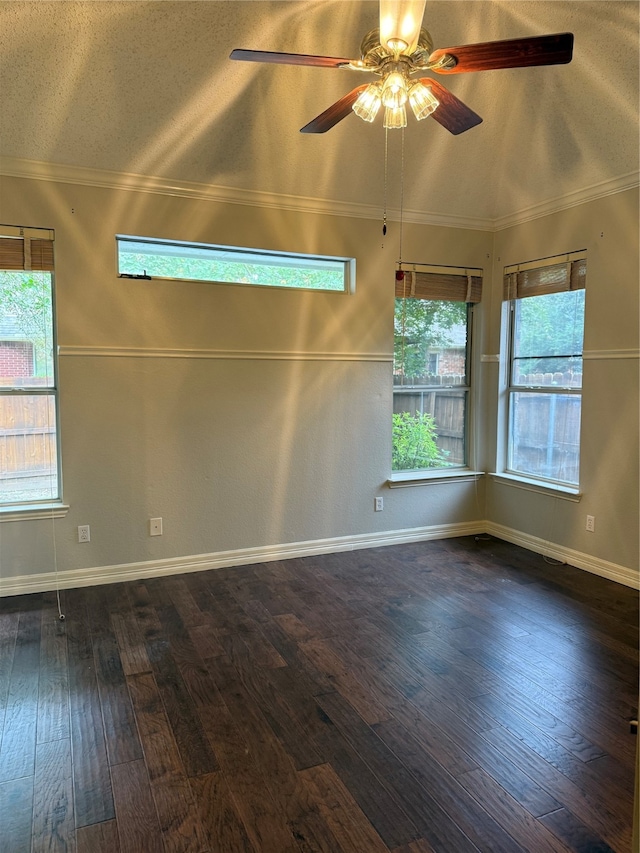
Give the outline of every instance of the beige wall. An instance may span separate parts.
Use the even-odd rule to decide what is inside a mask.
[[[579,503],[530,492],[488,479],[487,488],[487,516],[492,522],[638,572],[639,505],[638,458],[639,319],[638,190],[633,190],[596,200],[495,234],[491,321],[487,341],[490,353],[500,352],[499,308],[502,270],[507,265],[579,249],[587,249],[587,279],[584,348],[585,352],[582,421],[580,486],[583,494]],[[488,384],[485,432],[488,453],[495,458],[499,451],[496,439],[501,424],[494,413],[499,410],[500,366],[492,363],[485,379]],[[596,516],[595,534],[585,532],[586,514]]]
[[[380,222],[257,208],[115,190],[4,178],[0,198],[0,222],[55,228],[64,497],[71,507],[67,517],[56,522],[58,565],[64,570],[114,565],[454,523],[480,523],[483,517],[483,487],[470,482],[392,490],[385,486],[390,470],[391,371],[393,284],[399,226],[392,223],[383,249]],[[115,233],[356,257],[356,290],[352,296],[219,285],[118,279],[115,269]],[[406,225],[403,238],[406,257],[444,264],[487,266],[492,237],[482,232]],[[51,571],[51,521],[1,523],[0,545],[4,578]],[[164,536],[148,537],[148,518],[164,518]],[[79,545],[75,538],[78,524],[91,524],[91,543]],[[151,358],[109,353],[115,348],[141,348]],[[200,350],[200,358],[168,357],[183,349]],[[384,494],[384,512],[373,512],[374,496]]]
[[[497,233],[405,224],[402,255],[414,261],[485,268],[486,293],[475,319],[475,466],[490,471],[495,463],[499,366],[479,355],[499,353],[500,275],[505,264],[584,247],[589,253],[586,348],[602,355],[585,363],[583,455],[584,499],[577,505],[482,480],[389,490],[393,278],[399,227],[393,222],[382,249],[380,222],[42,181],[3,178],[0,188],[0,222],[55,228],[64,497],[71,510],[54,525],[59,569],[86,569],[228,551],[458,524],[482,527],[484,519],[633,570],[637,567],[638,475],[638,358],[619,358],[619,349],[637,350],[637,197],[633,192],[614,196]],[[356,292],[350,295],[271,290],[236,286],[117,279],[115,269],[115,233],[356,257]],[[0,523],[0,571],[4,579],[49,572],[53,569],[51,521]],[[150,538],[147,521],[152,515],[164,518],[164,536]],[[91,524],[91,543],[78,545],[75,538],[78,524]],[[583,534],[585,513],[596,515],[596,534]],[[375,495],[385,496],[384,512],[373,513]],[[173,357],[190,348],[202,357]]]

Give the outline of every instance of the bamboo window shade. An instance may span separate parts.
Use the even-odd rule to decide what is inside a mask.
[[[457,270],[450,268],[443,270],[432,268],[424,270],[400,270],[396,272],[395,291],[396,298],[413,298],[427,300],[442,300],[472,303],[477,303],[481,301],[482,291],[482,277],[479,270],[468,271],[461,268]]]
[[[503,299],[505,301],[533,296],[583,289],[586,287],[586,257],[573,258],[569,256],[563,256],[563,260],[549,259],[551,263],[539,262],[539,267],[532,264],[522,265],[518,268],[506,268],[504,276]]]
[[[54,271],[53,232],[36,229],[10,229],[16,231],[16,236],[6,236],[2,235],[7,229],[0,226],[0,266],[1,270]]]

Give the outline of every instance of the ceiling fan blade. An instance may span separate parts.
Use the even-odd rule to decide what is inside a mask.
[[[368,84],[364,84],[357,87],[348,93],[311,121],[300,130],[301,133],[323,133],[327,131],[349,115],[352,107],[360,93],[367,88]]]
[[[457,135],[468,130],[482,122],[482,118],[475,113],[439,82],[430,78],[421,78],[419,82],[431,89],[432,93],[439,100],[439,105],[430,116],[453,134]]]
[[[352,60],[346,58],[342,58],[300,54],[280,52],[234,49],[231,53],[229,59],[236,60],[258,62],[307,66],[334,67],[338,68],[349,64]]]
[[[433,52],[429,59],[430,63],[443,58],[447,55],[453,56],[457,61],[454,67],[432,67],[433,71],[444,74],[450,74],[521,67],[539,66],[569,63],[572,58],[573,42],[574,38],[572,33],[562,33],[535,37],[491,42],[439,49]]]

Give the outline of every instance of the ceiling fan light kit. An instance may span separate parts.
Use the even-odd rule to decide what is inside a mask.
[[[353,111],[362,119],[367,122],[373,122],[377,115],[382,103],[381,96],[381,83],[372,83],[361,92],[352,107]]]
[[[367,33],[362,42],[360,59],[352,60],[346,58],[238,49],[232,51],[230,58],[236,60],[340,68],[376,74],[381,80],[370,84],[357,86],[301,129],[302,133],[324,133],[353,112],[366,122],[373,122],[383,105],[385,128],[403,128],[407,125],[406,103],[410,105],[418,122],[430,116],[454,135],[462,133],[481,123],[481,118],[441,84],[430,78],[413,79],[415,74],[427,71],[439,74],[452,74],[570,63],[572,58],[573,33],[565,33],[483,43],[434,50],[430,33],[421,26],[426,0],[380,0],[379,28]]]
[[[417,120],[420,121],[426,118],[436,110],[440,103],[427,87],[419,81],[415,81],[409,90],[408,96],[411,107]]]
[[[391,73],[385,81],[371,84],[360,94],[354,103],[352,109],[364,121],[371,122],[375,119],[381,106],[385,106],[384,117],[384,127],[390,129],[407,127],[406,106],[407,100],[417,120],[421,121],[431,115],[439,105],[439,101],[424,84],[419,81],[412,81],[399,74],[399,80],[390,81]]]
[[[407,126],[407,118],[405,106],[403,105],[396,107],[386,107],[384,115],[384,127],[388,129],[401,129]]]

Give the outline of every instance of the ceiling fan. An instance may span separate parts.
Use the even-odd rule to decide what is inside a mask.
[[[325,133],[353,111],[365,121],[373,122],[380,108],[384,106],[384,126],[389,129],[406,127],[406,103],[410,105],[418,121],[431,116],[452,134],[459,134],[483,122],[480,117],[435,79],[416,76],[425,71],[447,74],[570,63],[572,58],[573,33],[564,33],[467,45],[434,50],[430,33],[421,26],[426,0],[380,0],[380,27],[366,34],[361,45],[361,58],[356,60],[345,58],[278,52],[236,49],[231,52],[230,59],[247,61],[347,69],[376,74],[380,80],[356,87],[302,128],[301,133]]]

